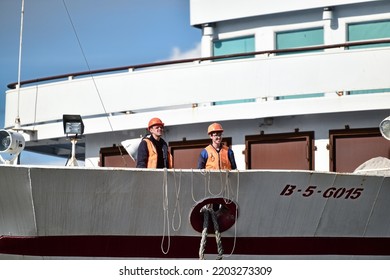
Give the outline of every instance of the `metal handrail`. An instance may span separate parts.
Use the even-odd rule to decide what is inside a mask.
[[[78,72],[45,77],[21,81],[20,86],[28,84],[32,84],[41,82],[61,79],[65,79],[70,77],[74,77],[121,71],[126,71],[130,69],[137,69],[178,64],[195,62],[196,61],[206,61],[236,58],[246,56],[251,56],[267,54],[274,54],[298,52],[320,50],[336,48],[346,48],[354,46],[368,45],[377,44],[390,43],[390,39],[380,39],[378,40],[371,40],[352,42],[348,42],[339,44],[321,45],[305,47],[283,49],[259,51],[242,53],[224,55],[204,57],[193,58],[177,60],[164,61],[151,63],[141,64],[111,68],[107,68],[95,70]],[[8,89],[15,89],[18,84],[19,83],[15,82],[7,85]]]

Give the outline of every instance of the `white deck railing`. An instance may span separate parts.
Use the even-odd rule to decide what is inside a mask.
[[[13,127],[19,103],[19,115],[24,125],[52,123],[62,121],[62,114],[79,114],[86,118],[97,119],[103,116],[124,113],[142,113],[165,109],[196,108],[207,106],[218,101],[249,99],[260,101],[275,101],[272,106],[274,114],[283,114],[286,104],[274,99],[279,96],[289,96],[319,93],[326,93],[322,100],[356,90],[387,90],[390,86],[388,67],[390,60],[390,47],[352,50],[345,50],[337,48],[330,48],[322,52],[306,53],[279,56],[265,52],[258,53],[252,58],[229,60],[213,62],[206,58],[181,61],[177,63],[160,63],[140,66],[131,71],[103,75],[99,75],[101,71],[96,71],[96,75],[84,77],[79,74],[69,74],[70,79],[37,84],[7,91],[6,102],[5,127]],[[345,99],[341,101],[345,111],[354,110],[353,106],[368,106],[368,110],[383,109],[383,97],[378,99],[372,98],[366,95],[367,104],[356,104]],[[310,109],[311,114],[324,109],[321,105]],[[251,117],[256,117],[256,112],[251,112]],[[278,109],[278,102],[284,105]],[[65,78],[65,75],[53,78]],[[257,117],[262,117],[260,110]],[[241,116],[230,116],[234,119]]]

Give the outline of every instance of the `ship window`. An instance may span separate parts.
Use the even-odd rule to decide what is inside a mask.
[[[315,28],[313,29],[308,29],[298,30],[279,32],[276,33],[276,49],[281,50],[279,49],[284,49],[306,47],[318,45],[324,45],[324,32],[323,28]],[[299,53],[308,52],[318,52],[323,50],[316,50],[312,51],[300,51],[284,53],[278,53],[277,55],[295,54]]]
[[[365,94],[382,93],[386,93],[390,92],[390,88],[386,88],[382,89],[378,89],[364,90],[360,90],[348,91],[348,94],[351,95]]]
[[[296,95],[282,96],[277,96],[276,99],[278,100],[295,99],[309,98],[324,97],[324,93],[314,93],[312,94],[300,94]]]
[[[323,28],[315,28],[313,29],[307,29],[288,31],[280,32],[276,33],[276,49],[280,50],[283,49],[297,48],[306,47],[324,44],[324,35]],[[324,96],[324,93],[315,93],[311,94],[298,94],[290,96],[279,96],[275,98],[279,100],[288,99],[298,99],[305,98],[320,97]],[[282,53],[278,53],[275,55],[283,55],[303,53],[312,52],[319,52],[323,50],[314,50],[312,51],[299,51]]]
[[[246,37],[234,38],[214,41],[213,48],[214,56],[226,55],[242,53],[254,52],[255,50],[254,36],[248,36]],[[223,105],[240,103],[255,102],[255,99],[242,99],[238,100],[231,100],[214,102],[213,105]],[[251,58],[255,55],[247,55],[249,56],[244,56],[233,58],[228,58],[216,59],[213,61],[229,60],[234,59]]]
[[[377,157],[381,157],[390,158],[390,141],[383,138],[378,128],[369,128],[365,129],[356,129],[332,130],[329,132],[330,144],[330,171],[341,172],[353,172],[355,169],[368,160]]]
[[[246,155],[247,169],[276,169],[299,170],[314,170],[314,132],[298,132],[296,133],[270,134],[268,135],[253,135],[245,137],[246,147]]]
[[[215,56],[235,54],[242,53],[254,52],[255,50],[254,36],[249,36],[245,37],[235,38],[220,40],[215,40],[213,43],[213,55]],[[247,55],[249,56],[245,56],[234,58],[226,58],[214,60],[214,61],[218,61],[222,60],[233,59],[246,58],[255,57],[252,55]]]
[[[348,40],[349,42],[365,40],[372,40],[377,39],[390,38],[390,20],[380,21],[359,23],[349,24],[348,27]],[[349,95],[366,94],[371,94],[376,93],[389,92],[390,88],[383,89],[361,90],[349,91]],[[374,44],[368,45],[352,46],[348,49],[357,49],[368,48],[383,47],[390,46],[390,43],[384,43],[382,44]]]
[[[233,100],[221,101],[213,102],[213,105],[225,105],[234,104],[243,103],[254,102],[257,100],[253,98],[251,99],[245,99]]]
[[[390,19],[385,21],[379,21],[371,22],[357,23],[349,24],[347,29],[348,33],[348,40],[349,42],[365,40],[370,40],[379,39],[390,38]],[[369,48],[390,46],[390,43],[384,43],[382,44],[372,44],[370,45],[352,46],[348,48],[350,49]]]

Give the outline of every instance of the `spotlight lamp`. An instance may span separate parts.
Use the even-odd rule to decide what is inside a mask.
[[[63,115],[63,119],[64,135],[65,133],[67,138],[70,138],[72,145],[72,149],[71,156],[67,163],[67,166],[78,166],[78,163],[76,159],[76,145],[78,137],[82,135],[84,132],[84,125],[82,119],[80,115]]]
[[[82,119],[80,115],[63,115],[63,123],[64,133],[67,137],[76,138],[84,133],[84,125]]]
[[[380,123],[379,128],[382,135],[385,139],[390,140],[390,116],[386,118]]]
[[[0,155],[0,161],[1,163],[10,164],[16,165],[19,154],[21,153],[25,146],[25,140],[22,134],[9,130],[0,130],[0,154],[8,154],[9,155],[9,159],[5,159]]]

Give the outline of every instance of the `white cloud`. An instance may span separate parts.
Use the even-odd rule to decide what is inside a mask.
[[[195,47],[192,49],[187,50],[183,51],[176,47],[174,48],[173,49],[170,56],[167,60],[176,60],[192,58],[197,58],[201,56],[201,44],[199,43],[197,43]]]

